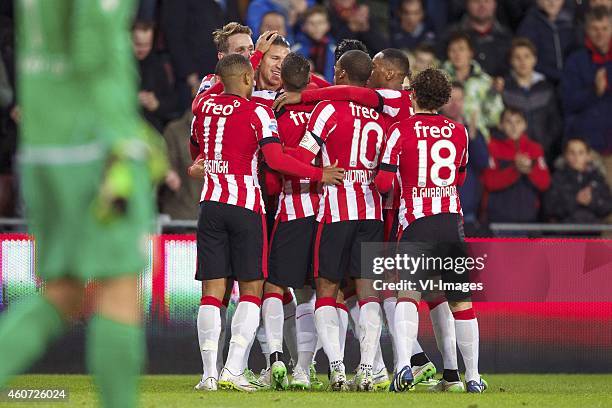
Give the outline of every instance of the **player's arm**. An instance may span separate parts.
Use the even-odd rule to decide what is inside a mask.
[[[397,172],[402,148],[401,133],[399,128],[397,125],[393,125],[389,130],[389,134],[385,148],[379,166],[379,170],[374,181],[380,193],[386,193],[392,190],[395,176]]]
[[[192,160],[195,160],[200,153],[201,152],[199,143],[197,137],[197,133],[199,129],[200,125],[199,121],[197,121],[198,116],[194,116],[191,123],[189,143],[189,149]]]
[[[311,73],[310,76],[310,82],[317,86],[319,88],[326,88],[332,86],[332,84],[328,82],[324,79],[320,77],[317,75]]]
[[[465,145],[463,149],[462,156],[459,164],[457,178],[457,185],[462,186],[466,180],[467,174],[467,166],[469,158],[469,137],[468,132],[466,127],[465,130]]]
[[[273,105],[273,109],[278,110],[288,104],[298,104],[300,103],[311,104],[326,100],[333,101],[352,101],[358,104],[374,108],[381,112],[384,105],[383,97],[375,91],[371,89],[360,87],[345,85],[339,85],[337,86],[332,86],[315,89],[309,89],[300,93],[296,92],[286,92],[278,96]]]

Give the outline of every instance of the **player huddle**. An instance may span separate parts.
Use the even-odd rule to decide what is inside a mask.
[[[429,68],[411,80],[411,90],[404,89],[405,79],[411,77],[408,59],[400,50],[386,49],[371,59],[359,41],[343,41],[336,51],[334,86],[310,73],[309,60],[289,50],[289,44],[275,32],[265,32],[253,47],[248,28],[232,22],[214,33],[220,57],[215,74],[205,77],[192,106],[194,116],[190,141],[194,163],[188,170],[192,177],[203,179],[197,235],[198,257],[196,279],[202,282],[202,297],[197,320],[198,335],[204,374],[195,389],[212,391],[221,388],[254,391],[261,389],[308,389],[321,387],[313,369],[313,359],[320,344],[328,357],[330,389],[367,391],[381,389],[400,392],[432,380],[437,371],[418,344],[418,306],[423,297],[429,307],[437,344],[444,360],[443,378],[430,386],[433,391],[483,392],[487,386],[478,371],[478,325],[468,294],[461,292],[434,293],[374,291],[372,272],[361,270],[361,243],[384,242],[414,243],[414,255],[439,255],[443,244],[463,242],[461,207],[457,189],[465,180],[469,138],[464,125],[437,114],[450,97],[451,86],[443,72]],[[349,321],[360,345],[360,364],[353,379],[347,380],[344,364],[344,347]],[[240,297],[231,324],[231,337],[226,363],[220,362],[226,329],[225,310],[234,281],[238,282]],[[394,357],[394,377],[390,379],[381,355],[380,336],[385,321],[392,338]],[[249,352],[257,336],[269,366],[258,379],[248,368]],[[294,366],[290,383],[282,353],[285,342]],[[458,374],[457,345],[466,367],[465,386]],[[467,277],[439,271],[443,279],[456,282]]]

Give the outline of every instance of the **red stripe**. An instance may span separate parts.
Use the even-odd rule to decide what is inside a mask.
[[[339,214],[340,220],[349,220],[348,206],[351,205],[348,200],[345,187],[342,185],[337,186],[337,203],[339,210]]]
[[[206,305],[215,306],[219,308],[223,307],[222,301],[213,296],[202,296],[201,299],[200,305]]]
[[[355,202],[351,204],[347,202],[347,205],[353,205],[357,207],[358,219],[362,220],[367,218],[366,215],[366,208],[367,204],[366,202],[364,190],[362,185],[352,185],[355,192]]]
[[[265,293],[263,297],[263,301],[267,300],[265,299],[275,298],[281,301],[282,303],[283,299],[283,295],[276,293]]]
[[[324,223],[320,222],[317,227],[317,229],[314,246],[313,255],[313,274],[314,278],[318,278],[319,272],[319,258],[320,244]]]
[[[204,197],[204,201],[209,201],[212,196],[215,184],[214,180],[209,176],[211,175],[207,175],[206,180],[204,185],[205,191]]]
[[[440,297],[435,299],[435,300],[426,302],[430,311],[432,310],[441,304],[446,302],[446,298],[442,296]]]
[[[398,233],[397,231],[396,241],[399,243],[402,237],[404,229],[403,228],[401,224],[398,227]]]
[[[348,313],[348,309],[346,305],[343,303],[336,303],[336,308],[340,310],[342,310],[347,313]]]
[[[261,298],[256,296],[250,295],[243,295],[239,297],[239,302],[249,302],[254,304],[258,306],[259,307],[261,307]]]
[[[328,306],[336,308],[336,303],[337,305],[336,299],[331,297],[325,297],[323,298],[317,298],[315,304],[315,310],[322,307]]]
[[[222,203],[228,203],[229,197],[230,196],[229,191],[229,184],[225,175],[218,175],[220,188],[221,188],[221,193],[219,197],[218,201]]]
[[[263,240],[262,251],[262,270],[264,279],[267,279],[268,275],[268,245],[267,228],[265,214],[261,213],[262,227]]]
[[[419,306],[419,302],[415,301],[414,299],[405,297],[402,297],[397,299],[397,303],[405,302],[409,302],[413,304],[414,304],[418,311]]]
[[[384,241],[386,242],[390,242],[393,235],[392,231],[394,222],[395,221],[396,211],[391,209],[386,209],[384,212]]]
[[[153,264],[151,310],[152,316],[156,316],[162,322],[167,322],[168,316],[165,300],[166,287],[165,264],[166,255],[165,254],[165,244],[166,240],[163,236],[159,236],[153,239]]]
[[[476,316],[473,308],[470,308],[465,310],[454,312],[453,313],[453,317],[457,320],[471,320],[476,318]]]
[[[241,186],[245,185],[244,180],[244,176],[242,175],[239,175],[235,176],[238,187],[237,196],[237,201],[236,205],[238,206],[245,207],[246,203],[246,199],[247,195],[246,186],[244,188]]]
[[[268,253],[269,254],[270,254],[275,236],[280,220],[280,216],[277,216],[275,220],[272,231],[271,231],[269,244]]]
[[[374,199],[375,207],[375,215],[376,219],[382,220],[383,205],[381,196],[375,188],[370,188],[372,191],[372,195]]]
[[[286,305],[292,302],[294,298],[291,292],[289,291],[285,291],[282,298],[283,304],[284,305]]]
[[[363,307],[365,304],[375,302],[375,303],[379,303],[379,298],[377,297],[372,296],[361,300],[359,300],[358,305],[359,303],[359,307]]]
[[[380,297],[383,301],[390,298],[395,298],[396,296],[396,292],[391,290],[384,290],[380,293]]]

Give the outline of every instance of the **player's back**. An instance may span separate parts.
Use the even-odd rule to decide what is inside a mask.
[[[383,145],[386,123],[382,115],[373,109],[352,102],[340,101],[323,101],[317,105],[310,118],[308,129],[313,135],[318,137],[325,143],[321,148],[322,164],[329,165],[338,162],[338,166],[346,170],[343,185],[325,187],[324,213],[320,211],[319,217],[331,222],[364,219],[382,219],[381,198],[373,182]]]
[[[200,102],[192,127],[192,136],[198,143],[201,155],[205,160],[206,175],[201,200],[215,201],[244,207],[256,211],[261,209],[261,194],[257,175],[258,171],[258,162],[259,140],[277,133],[276,123],[269,109],[247,99],[229,94],[209,95]]]
[[[457,187],[468,160],[468,143],[469,139],[465,126],[441,115],[431,114],[417,114],[398,123],[389,130],[388,144],[400,143],[401,153],[399,160],[399,170],[402,186],[400,219],[405,217],[409,222],[416,219],[442,213],[462,213]]]
[[[113,2],[64,0],[50,2],[43,0],[23,0],[18,2],[18,41],[19,94],[24,116],[22,139],[26,145],[78,144],[96,140],[133,137],[137,130],[136,78],[129,34],[129,20],[132,15],[134,2],[130,0]],[[62,109],[52,109],[55,105]]]

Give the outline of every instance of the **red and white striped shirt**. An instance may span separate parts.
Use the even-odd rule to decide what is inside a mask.
[[[442,213],[455,213],[462,214],[457,186],[461,185],[468,159],[468,146],[469,138],[466,128],[461,124],[441,115],[417,114],[408,119],[395,124],[388,131],[387,144],[381,162],[380,169],[386,171],[399,172],[401,191],[399,222],[404,229],[412,222],[417,219]]]
[[[385,127],[385,121],[381,114],[370,108],[352,102],[340,101],[324,101],[317,104],[309,120],[306,133],[299,146],[315,154],[321,151],[323,165],[326,166],[338,161],[338,166],[346,170],[344,183],[340,185],[325,185],[317,220],[327,223],[343,221],[373,219],[382,221],[382,202],[381,197],[373,182],[383,147]]]
[[[283,176],[283,187],[279,199],[276,217],[283,222],[313,216],[317,214],[318,209],[322,192],[320,183],[295,177]],[[297,148],[306,131],[307,124],[315,105],[305,104],[303,105],[290,105],[278,112],[277,117],[279,132],[282,144],[286,147]]]
[[[258,177],[258,152],[261,146],[268,142],[279,142],[277,130],[277,122],[271,109],[252,101],[231,94],[207,95],[198,103],[195,117],[192,123],[192,140],[196,140],[200,148],[200,152],[205,161],[206,175],[200,201],[214,201],[243,207],[258,212],[265,212]]]

